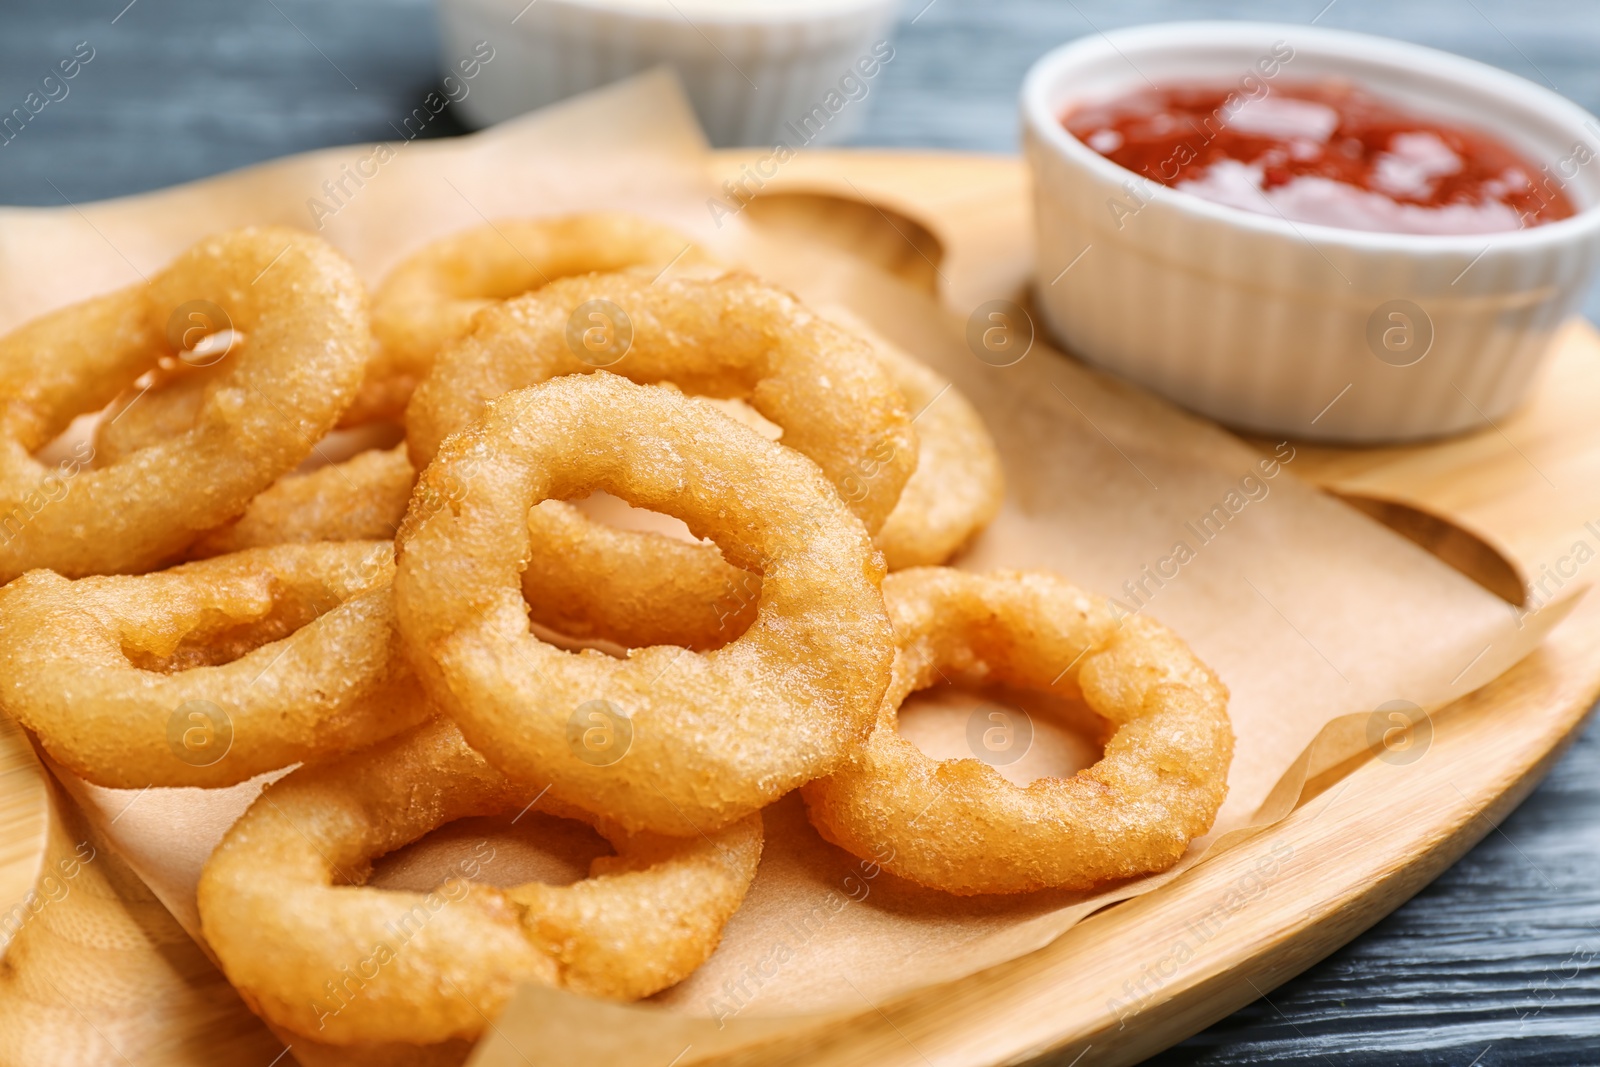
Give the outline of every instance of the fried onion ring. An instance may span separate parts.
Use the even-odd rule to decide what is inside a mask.
[[[872,533],[887,518],[916,464],[915,437],[904,402],[861,339],[805,310],[794,297],[740,273],[709,279],[652,280],[627,273],[564,279],[480,313],[472,332],[441,352],[430,375],[418,388],[407,411],[406,424],[413,463],[421,469],[432,458],[442,440],[474,419],[488,399],[562,375],[596,371],[569,346],[570,325],[577,310],[599,300],[621,309],[631,322],[632,344],[610,368],[638,383],[672,382],[691,394],[741,399],[783,430],[782,443],[813,459],[840,491],[870,463],[875,476],[854,486],[845,499]]]
[[[891,571],[945,563],[993,520],[1004,499],[1004,474],[993,439],[972,405],[950,382],[890,343],[873,337],[874,347],[886,372],[911,408],[918,441],[918,461],[894,508],[874,538]]]
[[[345,425],[400,415],[413,389],[427,374],[437,351],[470,330],[474,314],[491,304],[538,288],[558,278],[635,268],[647,270],[652,277],[670,266],[683,267],[711,262],[706,253],[681,233],[645,218],[621,213],[591,213],[539,219],[507,220],[450,235],[427,245],[396,266],[373,293],[373,333],[379,344],[358,398],[345,418]]]
[[[450,821],[522,808],[534,793],[514,788],[465,744],[454,724],[439,720],[334,764],[299,770],[270,786],[228,833],[204,868],[197,893],[202,929],[230,981],[260,1016],[291,1031],[339,1046],[383,1040],[425,1043],[477,1038],[520,982],[540,982],[599,997],[631,1001],[673,985],[706,961],[754,878],[763,843],[760,815],[751,815],[712,835],[683,839],[627,834],[603,823],[597,826],[618,854],[594,860],[588,879],[563,887],[532,883],[501,889],[455,877],[428,894],[362,887],[373,860]]]
[[[46,570],[32,571],[0,590],[0,707],[35,732],[51,756],[88,781],[111,788],[232,785],[264,772],[368,745],[416,723],[430,712],[400,647],[392,607],[392,550],[389,542],[350,542],[255,549],[142,576],[101,576],[69,580]]]
[[[893,642],[880,594],[882,564],[865,531],[812,463],[704,405],[666,388],[638,386],[617,375],[570,375],[492,400],[474,424],[451,437],[422,476],[397,541],[396,605],[406,645],[429,693],[459,722],[469,742],[513,779],[549,785],[552,796],[636,829],[686,836],[724,826],[839,765],[867,733],[888,680]],[[520,575],[530,551],[529,508],[545,499],[581,496],[597,489],[682,519],[696,536],[711,538],[734,564],[763,573],[755,618],[740,638],[703,654],[663,645],[634,650],[627,659],[559,650],[532,635]],[[631,724],[632,748],[615,764],[593,765],[569,742],[570,721],[581,705],[603,700]]]
[[[189,559],[201,559],[256,547],[320,541],[388,540],[395,535],[408,504],[416,476],[402,444],[386,450],[370,449],[344,461],[304,473],[288,474],[252,500],[240,518],[201,537],[188,550]]]
[[[803,789],[811,820],[825,838],[859,857],[873,857],[897,875],[959,895],[1023,892],[1048,887],[1087,888],[1103,881],[1165,870],[1178,860],[1191,840],[1209,829],[1226,794],[1233,745],[1225,687],[1173,632],[1141,615],[1117,618],[1108,602],[1048,574],[1004,572],[980,576],[941,567],[900,571],[885,580],[884,591],[897,636],[893,679],[870,739],[844,769]],[[896,734],[898,705],[910,694],[948,676],[971,683],[1000,682],[1043,692],[1077,696],[1116,728],[1099,762],[1069,778],[1043,778],[1018,788],[980,759],[935,761]]]
[[[321,240],[293,229],[245,229],[203,240],[150,282],[46,314],[0,340],[0,582],[39,566],[70,576],[145,570],[172,558],[199,535],[242,513],[249,500],[304,459],[354,395],[370,345],[364,290],[350,265]],[[31,455],[65,429],[75,415],[100,408],[174,352],[165,335],[171,318],[195,300],[220,307],[244,339],[209,385],[186,431],[97,469],[51,470]]]

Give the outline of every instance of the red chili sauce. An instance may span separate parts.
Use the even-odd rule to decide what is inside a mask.
[[[1105,103],[1080,107],[1063,116],[1064,128],[1099,154],[1150,180],[1221,204],[1296,221],[1360,230],[1422,234],[1464,234],[1509,231],[1569,218],[1575,210],[1556,178],[1485,132],[1416,117],[1343,81],[1268,86],[1251,97],[1230,86],[1193,84],[1167,89],[1145,89]]]

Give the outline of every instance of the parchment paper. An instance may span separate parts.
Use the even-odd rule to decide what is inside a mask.
[[[1090,896],[1054,892],[966,900],[915,887],[820,841],[793,795],[767,811],[767,848],[755,885],[710,962],[681,985],[638,1007],[602,1004],[543,988],[524,988],[477,1051],[480,1063],[684,1063],[836,1016],[870,1010],[911,989],[960,977],[1043,945],[1094,909],[1168,881],[1207,852],[1287,813],[1307,776],[1369,747],[1379,706],[1401,699],[1431,710],[1487,682],[1531,650],[1561,612],[1550,609],[1518,628],[1508,606],[1407,541],[1295,480],[1292,444],[1264,457],[1224,431],[1051,351],[1042,337],[1017,365],[990,367],[965,344],[966,319],[877,269],[819,244],[765,234],[738,217],[713,225],[704,143],[674,81],[656,73],[465,139],[400,145],[321,229],[374,283],[398,257],[438,235],[492,219],[602,208],[630,210],[662,220],[925,360],[978,406],[999,446],[1009,479],[1005,510],[958,565],[1051,568],[1174,626],[1229,685],[1237,745],[1227,802],[1211,835],[1195,844],[1177,870]],[[272,221],[314,228],[310,200],[324,197],[323,183],[373,152],[367,146],[314,153],[172,190],[103,204],[0,211],[0,329],[72,300],[137,280],[206,232]],[[89,786],[56,769],[74,795],[189,931],[199,935],[192,891],[208,851],[259,789],[261,780],[228,790],[111,791]],[[492,840],[503,859],[486,870],[489,881],[577,877],[585,844],[541,844],[522,831],[491,824],[417,845],[379,877],[423,885],[469,842]],[[930,753],[965,756],[963,733],[975,696],[935,692],[907,713],[907,731]],[[1066,773],[1094,756],[1040,711],[1036,772]],[[294,1050],[306,1063],[338,1061],[301,1041]]]

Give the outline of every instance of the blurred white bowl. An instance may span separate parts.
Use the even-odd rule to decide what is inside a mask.
[[[710,140],[715,146],[797,144],[791,123],[808,145],[833,141],[850,133],[860,120],[871,84],[882,64],[898,0],[533,0],[439,0],[444,65],[450,69],[480,41],[488,41],[497,51],[458,106],[466,119],[476,125],[488,125],[666,63],[676,68]]]
[[[1025,146],[1035,186],[1038,303],[1048,327],[1073,353],[1218,420],[1254,431],[1351,442],[1412,439],[1487,427],[1522,399],[1557,327],[1581,305],[1600,257],[1600,125],[1587,112],[1552,92],[1500,70],[1443,52],[1378,37],[1292,25],[1204,21],[1140,27],[1082,39],[1044,55],[1029,72],[1020,97]],[[1136,176],[1078,141],[1062,127],[1062,117],[1077,101],[1102,101],[1148,85],[1261,77],[1257,63],[1286,44],[1294,54],[1273,76],[1287,83],[1342,76],[1425,117],[1483,129],[1561,177],[1578,213],[1566,220],[1509,232],[1451,237],[1369,232],[1300,223],[1217,204]],[[1592,152],[1571,167],[1578,144]]]

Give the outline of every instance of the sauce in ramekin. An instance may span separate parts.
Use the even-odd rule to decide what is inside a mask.
[[[1511,231],[1571,217],[1575,209],[1557,181],[1503,142],[1481,131],[1419,117],[1342,80],[1314,84],[1267,86],[1256,96],[1243,96],[1230,86],[1195,84],[1141,90],[1105,103],[1079,106],[1062,117],[1064,127],[1090,148],[1138,175],[1217,203],[1293,221],[1359,230],[1420,234],[1469,234]]]

